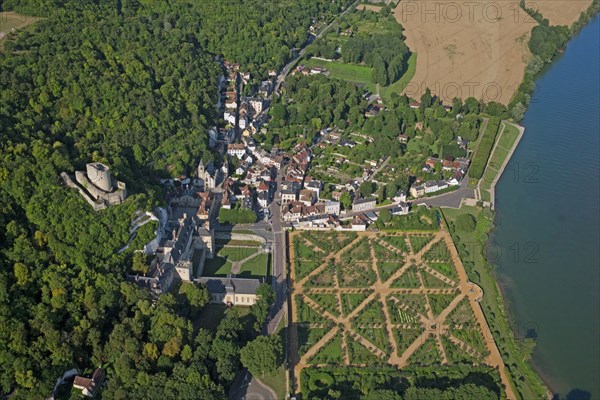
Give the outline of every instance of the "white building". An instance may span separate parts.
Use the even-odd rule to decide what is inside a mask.
[[[340,202],[334,201],[326,201],[325,204],[325,213],[328,214],[339,215],[340,213]]]
[[[359,199],[355,200],[352,206],[352,211],[362,211],[371,209],[375,208],[376,204],[376,200],[373,198],[365,198],[363,199]]]
[[[234,156],[240,159],[245,155],[246,151],[245,146],[242,144],[229,144],[227,150],[227,154],[230,156]]]
[[[424,185],[424,189],[425,193],[432,193],[437,191],[438,189],[438,183],[435,181],[426,181]]]
[[[235,125],[236,119],[235,113],[233,112],[228,111],[224,112],[224,118],[225,122],[231,124],[231,125]]]

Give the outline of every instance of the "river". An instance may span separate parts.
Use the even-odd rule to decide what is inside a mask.
[[[538,338],[533,357],[534,363],[552,390],[562,398],[575,399],[600,399],[600,253],[599,185],[600,177],[600,16],[597,15],[579,34],[569,42],[564,53],[537,81],[537,89],[523,122],[526,132],[496,188],[496,228],[490,242],[497,257],[498,274],[506,295],[515,328],[520,335],[529,334]]]

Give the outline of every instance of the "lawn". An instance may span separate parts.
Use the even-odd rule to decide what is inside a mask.
[[[202,275],[205,276],[226,276],[231,273],[232,264],[225,259],[221,257],[216,257],[212,259],[206,259],[204,269]]]
[[[504,148],[496,146],[488,164],[488,165],[497,170],[499,170],[507,157],[509,154],[510,150],[508,150]]]
[[[485,173],[480,183],[480,188],[485,189],[490,189],[492,183],[496,176],[498,171],[492,168],[487,168]]]
[[[352,82],[364,84],[366,89],[372,93],[377,93],[376,85],[372,81],[372,68],[364,65],[360,65],[345,63],[334,61],[327,61],[311,58],[304,63],[309,67],[317,67],[326,68],[330,73],[330,77]],[[380,87],[380,96],[385,100],[389,100],[392,93],[400,94],[406,87],[415,74],[417,57],[416,53],[412,53],[408,61],[407,70],[399,80],[386,87]]]
[[[245,278],[248,277],[264,277],[268,275],[267,266],[269,255],[267,254],[260,254],[253,258],[242,264],[240,268],[240,273],[236,276]]]
[[[243,260],[259,250],[255,247],[244,247],[226,246],[217,249],[217,255],[224,258],[231,262],[237,262]]]
[[[277,395],[278,396],[276,400],[284,400],[286,395],[286,370],[283,365],[278,367],[276,371],[271,375],[267,375],[263,377],[258,377],[262,383],[274,390]]]
[[[366,89],[373,93],[376,91],[376,87],[372,80],[372,68],[368,66],[331,61],[331,62],[313,58],[306,61],[305,65],[309,67],[315,67],[326,68],[330,73],[329,77],[357,83],[365,84]]]
[[[483,188],[480,192],[481,196],[481,200],[485,202],[490,202],[491,200],[491,195],[489,191],[487,190],[483,190]]]
[[[506,149],[511,149],[515,141],[519,134],[519,130],[514,126],[505,122],[504,126],[504,130],[502,135],[498,141],[498,145]]]

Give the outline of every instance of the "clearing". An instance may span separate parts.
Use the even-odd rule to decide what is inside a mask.
[[[23,15],[13,12],[0,12],[0,40],[14,29],[16,30],[21,29],[38,21],[41,18],[27,16]]]

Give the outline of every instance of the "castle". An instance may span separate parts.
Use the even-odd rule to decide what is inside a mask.
[[[108,165],[96,162],[86,164],[86,171],[75,171],[75,181],[66,173],[62,171],[61,176],[67,186],[77,189],[87,202],[96,210],[101,210],[111,205],[120,204],[124,201],[127,195],[126,184],[122,182],[113,180]]]

